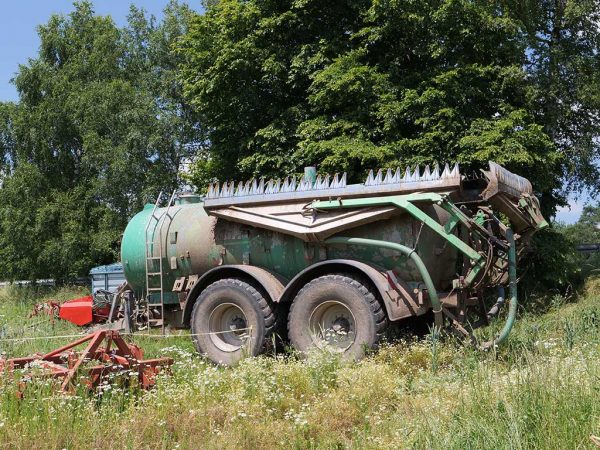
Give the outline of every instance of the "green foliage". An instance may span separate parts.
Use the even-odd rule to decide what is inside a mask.
[[[572,247],[584,244],[600,244],[600,206],[586,205],[579,219],[575,224],[569,225],[560,225],[559,229],[565,238],[571,243]],[[591,253],[580,253],[578,260],[581,273],[586,277],[600,274],[600,252],[593,252]]]
[[[586,205],[583,210],[581,216],[575,224],[562,227],[563,234],[576,244],[591,244],[600,243],[600,205],[596,206]]]
[[[565,190],[587,186],[596,191],[600,186],[600,169],[593,162],[598,156],[598,128],[597,113],[600,107],[600,81],[597,75],[599,59],[600,35],[597,24],[600,19],[600,3],[596,0],[543,0],[519,2],[501,1],[508,14],[519,23],[528,49],[526,67],[531,81],[535,88],[531,93],[531,110],[536,117],[536,121],[544,126],[544,130],[564,156]]]
[[[21,101],[0,104],[0,173],[4,182],[0,194],[0,278],[54,277],[63,279],[86,272],[90,265],[113,261],[117,256],[120,235],[128,219],[160,190],[170,190],[184,182],[177,174],[180,161],[194,157],[191,181],[202,190],[209,180],[277,176],[301,171],[304,165],[317,165],[322,172],[348,172],[351,181],[360,181],[370,168],[457,161],[468,171],[482,169],[490,158],[531,180],[542,203],[543,214],[550,217],[572,189],[598,188],[599,172],[593,161],[599,156],[598,123],[600,100],[597,71],[600,61],[599,0],[579,1],[361,0],[204,0],[205,14],[199,15],[172,0],[160,23],[133,6],[126,26],[118,28],[110,18],[95,15],[89,2],[76,2],[73,14],[53,17],[38,29],[41,42],[38,55],[21,66],[15,80]],[[571,266],[541,256],[534,264],[542,276],[563,282]],[[559,274],[541,268],[544,262],[561,269]],[[545,250],[558,257],[562,242]],[[581,227],[566,232],[567,239],[584,232]]]
[[[181,182],[177,174],[181,160],[196,152],[200,137],[175,75],[177,56],[170,50],[174,43],[186,30],[191,10],[173,1],[167,7],[161,24],[133,6],[125,28],[118,28],[110,17],[97,16],[88,2],[76,2],[74,11],[67,16],[56,15],[38,29],[41,42],[38,56],[21,67],[14,81],[21,97],[19,104],[0,104],[0,146],[4,156],[2,168],[5,176],[0,194],[0,279],[52,277],[62,280],[79,275],[86,275],[91,265],[117,260],[120,236],[129,218],[161,190],[172,190]]]
[[[600,243],[600,230],[597,225],[600,221],[600,208],[587,205],[584,209],[580,218],[575,224],[569,225],[558,223],[534,236],[532,252],[525,259],[523,266],[527,267],[527,271],[522,283],[526,291],[556,289],[563,291],[567,289],[578,289],[587,277],[600,273],[600,253],[584,254],[577,251],[577,245]]]
[[[577,252],[573,241],[560,230],[553,227],[543,230],[534,236],[532,244],[532,251],[525,259],[521,265],[526,268],[526,274],[521,281],[524,291],[530,292],[536,290],[544,291],[553,289],[557,289],[563,292],[568,289],[572,290],[579,288],[586,275],[582,269],[582,258]]]
[[[274,1],[262,0],[223,0],[211,3],[206,13],[195,17],[189,31],[178,44],[183,58],[180,75],[187,95],[208,131],[209,157],[198,158],[192,178],[200,188],[213,179],[272,176],[301,171],[302,166],[316,164],[324,172],[348,171],[351,179],[361,180],[366,170],[379,166],[405,166],[419,163],[457,161],[470,169],[482,168],[490,158],[530,178],[542,200],[545,214],[551,214],[569,187],[593,184],[593,157],[598,154],[597,142],[589,138],[598,132],[590,111],[599,111],[594,92],[570,74],[552,79],[542,76],[558,64],[573,73],[597,61],[598,32],[586,15],[598,2],[592,1],[580,6],[568,1],[561,32],[556,37],[562,50],[541,43],[555,2],[531,2],[529,10],[520,3],[453,0],[432,0],[417,2],[404,0]],[[565,126],[575,129],[581,124],[586,132],[576,138],[566,134]],[[579,115],[573,105],[584,99],[587,110]],[[552,103],[544,94],[554,93]],[[564,173],[571,176],[566,187]],[[572,34],[581,31],[581,39]]]

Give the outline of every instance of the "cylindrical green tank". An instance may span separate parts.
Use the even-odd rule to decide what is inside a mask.
[[[214,243],[214,226],[216,219],[208,216],[201,203],[187,202],[179,202],[168,210],[169,217],[165,217],[158,222],[160,228],[154,225],[158,224],[154,219],[148,229],[148,242],[161,242],[163,261],[163,286],[165,294],[165,303],[177,303],[178,299],[171,291],[176,278],[196,273],[202,273],[219,264],[219,255]],[[148,204],[129,223],[122,238],[121,257],[126,279],[138,296],[144,296],[146,287],[146,231],[155,206]],[[150,255],[159,256],[158,244],[150,244]],[[153,213],[159,218],[166,213],[166,208],[159,208]],[[158,264],[150,262],[150,271],[158,271]]]
[[[223,264],[249,264],[265,268],[288,280],[308,266],[325,259],[349,259],[365,261],[395,272],[400,277],[407,282],[420,280],[419,272],[408,258],[386,249],[351,246],[326,247],[316,243],[307,243],[295,237],[266,229],[215,218],[207,214],[201,202],[180,202],[169,209],[167,216],[160,220],[160,230],[150,225],[149,240],[162,243],[164,300],[166,304],[178,304],[178,297],[171,291],[177,278],[194,274],[201,275],[210,269]],[[365,237],[416,246],[431,274],[437,288],[446,289],[454,276],[456,264],[456,249],[445,244],[442,238],[408,215],[400,213],[391,218],[346,230],[343,235],[355,237]],[[126,279],[138,296],[145,296],[146,270],[145,231],[153,211],[153,204],[147,206],[132,219],[125,230],[122,242],[122,259]],[[437,217],[442,223],[446,220],[444,210],[431,205],[429,213]],[[152,256],[159,256],[158,245],[150,245]],[[155,216],[159,217],[166,213],[165,207],[155,210]],[[151,297],[151,303],[158,302],[158,293]],[[156,266],[149,271],[158,271]]]

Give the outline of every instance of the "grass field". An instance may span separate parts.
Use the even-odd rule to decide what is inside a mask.
[[[28,386],[24,400],[16,399],[14,384],[5,378],[0,381],[0,448],[160,448],[171,449],[238,448],[415,448],[452,449],[558,449],[594,448],[589,435],[600,434],[600,281],[589,282],[585,293],[570,303],[556,295],[543,310],[533,307],[534,300],[524,309],[508,344],[494,352],[480,353],[451,340],[423,339],[386,344],[376,353],[358,363],[342,363],[332,355],[316,354],[301,362],[292,354],[271,355],[246,360],[233,369],[217,368],[195,355],[188,337],[164,339],[135,338],[149,356],[170,355],[176,360],[171,377],[160,378],[157,388],[147,393],[109,389],[100,396],[60,396],[43,383]],[[16,342],[6,338],[71,334],[81,331],[65,322],[52,324],[43,317],[26,318],[35,302],[50,298],[65,300],[83,292],[71,289],[36,294],[33,290],[9,288],[0,292],[0,351],[12,357],[50,349],[64,342],[47,340]]]

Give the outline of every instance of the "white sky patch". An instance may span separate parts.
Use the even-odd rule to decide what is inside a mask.
[[[569,224],[575,223],[580,217],[584,207],[587,199],[570,199],[568,206],[558,208],[557,213],[555,219],[557,222],[561,222]]]

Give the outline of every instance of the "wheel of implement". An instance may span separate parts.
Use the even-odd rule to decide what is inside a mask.
[[[333,274],[317,278],[309,282],[300,290],[293,301],[288,318],[288,336],[294,348],[304,353],[313,348],[327,349],[343,354],[345,358],[358,359],[364,356],[366,350],[374,348],[387,323],[386,317],[381,305],[367,284],[349,275]]]
[[[266,339],[271,333],[275,326],[275,316],[269,304],[260,292],[249,284],[238,279],[229,278],[217,281],[208,286],[199,296],[193,308],[191,319],[191,329],[196,349],[217,364],[230,365],[234,364],[244,357],[257,355],[263,350]]]

